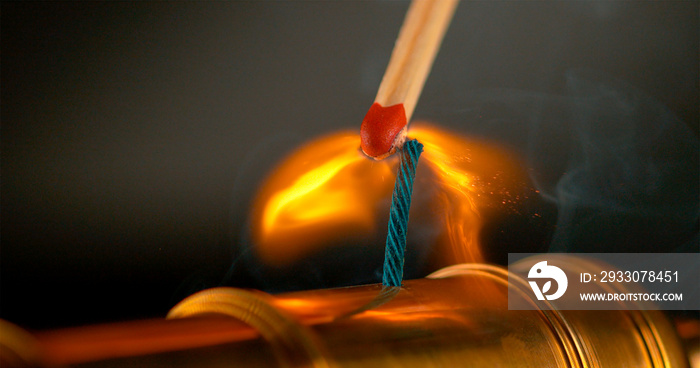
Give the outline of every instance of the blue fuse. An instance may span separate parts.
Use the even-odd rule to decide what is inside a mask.
[[[415,139],[405,143],[400,152],[400,162],[393,192],[385,251],[383,274],[383,286],[388,287],[400,287],[403,279],[404,257],[406,242],[406,233],[413,186],[418,160],[423,150],[423,145]]]

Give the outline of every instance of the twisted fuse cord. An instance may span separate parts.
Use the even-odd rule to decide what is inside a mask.
[[[403,279],[404,257],[406,242],[407,225],[415,175],[418,160],[423,150],[423,145],[415,139],[405,143],[400,152],[400,162],[393,192],[385,251],[383,274],[383,286],[388,287],[400,287]]]

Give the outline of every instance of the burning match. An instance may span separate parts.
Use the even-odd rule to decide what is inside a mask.
[[[413,0],[404,2],[224,2],[175,4],[154,2],[2,3],[3,23],[2,233],[0,270],[0,367],[344,367],[700,367],[700,194],[699,86],[698,2],[464,2],[458,10],[456,0]],[[421,93],[424,108],[412,116]],[[367,113],[358,133],[359,113]]]
[[[388,66],[379,88],[375,101],[364,118],[361,127],[361,148],[366,155],[377,160],[388,157],[403,147],[407,137],[407,128],[419,96],[457,4],[457,0],[413,1],[409,9],[398,37]],[[423,147],[418,141],[414,140],[407,143],[402,153],[393,194],[385,252],[383,276],[383,286],[400,287],[403,279],[404,253],[406,245],[406,231],[416,166]]]
[[[425,82],[457,4],[457,0],[427,0],[425,1],[413,1],[408,11],[394,48],[387,68],[378,90],[375,100],[363,120],[361,127],[361,148],[366,155],[378,161],[391,155],[401,148],[406,140],[407,128]]]

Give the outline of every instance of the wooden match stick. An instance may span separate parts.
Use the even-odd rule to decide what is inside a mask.
[[[374,102],[363,120],[361,127],[361,148],[367,156],[380,160],[394,153],[397,149],[402,147],[406,139],[408,125],[446,30],[451,20],[458,0],[413,0],[410,6],[393,50],[391,57]]]

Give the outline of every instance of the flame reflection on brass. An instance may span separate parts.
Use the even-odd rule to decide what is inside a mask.
[[[363,238],[370,238],[382,229],[377,226],[387,216],[396,170],[396,158],[379,161],[370,160],[359,152],[359,138],[356,132],[341,132],[315,140],[293,153],[278,166],[264,184],[256,199],[253,212],[253,235],[257,253],[262,261],[270,265],[288,265],[323,248],[337,245],[339,239],[360,244]],[[424,144],[425,150],[418,167],[414,196],[427,196],[426,200],[413,204],[412,213],[428,213],[435,234],[432,254],[438,254],[440,265],[483,261],[478,242],[484,209],[497,204],[507,206],[519,199],[510,193],[523,183],[519,168],[515,161],[500,149],[424,124],[414,123],[409,135]],[[421,183],[425,183],[423,193],[418,193]],[[413,221],[411,228],[421,227]]]
[[[227,314],[235,318],[271,320],[281,319],[285,327],[277,334],[266,331],[259,332],[278,354],[276,360],[261,356],[259,364],[326,367],[400,366],[405,367],[445,366],[506,367],[593,367],[600,366],[623,367],[687,367],[688,363],[674,329],[661,311],[635,309],[630,302],[621,302],[621,310],[508,310],[508,298],[517,298],[541,306],[529,288],[524,274],[514,274],[501,267],[483,264],[460,264],[437,271],[424,279],[410,280],[380,305],[366,310],[362,306],[372,304],[386,290],[376,285],[296,292],[273,296],[261,293],[252,293],[242,297],[232,288],[213,289],[193,295],[171,310],[170,317],[189,317],[220,311],[222,304],[241,306]],[[561,255],[557,264],[567,271],[588,271],[607,265],[593,265],[589,259]],[[603,290],[626,290],[627,285],[594,282],[590,285],[594,293]],[[536,262],[526,260],[514,266],[518,269]]]
[[[459,264],[437,271],[425,278],[405,281],[404,285],[387,294],[380,284],[305,291],[272,295],[263,292],[224,287],[205,290],[187,298],[171,309],[167,319],[126,322],[30,333],[0,334],[0,363],[8,351],[15,358],[43,366],[123,367],[146,366],[216,367],[229,365],[259,367],[458,367],[688,367],[688,361],[676,332],[663,313],[653,310],[635,310],[631,301],[621,301],[620,310],[508,310],[510,297],[541,307],[528,285],[525,274],[486,264]],[[560,256],[556,263],[566,272],[591,271],[589,260],[572,256]],[[626,284],[591,282],[592,292],[626,290]],[[532,263],[514,264],[516,270],[523,269]]]

